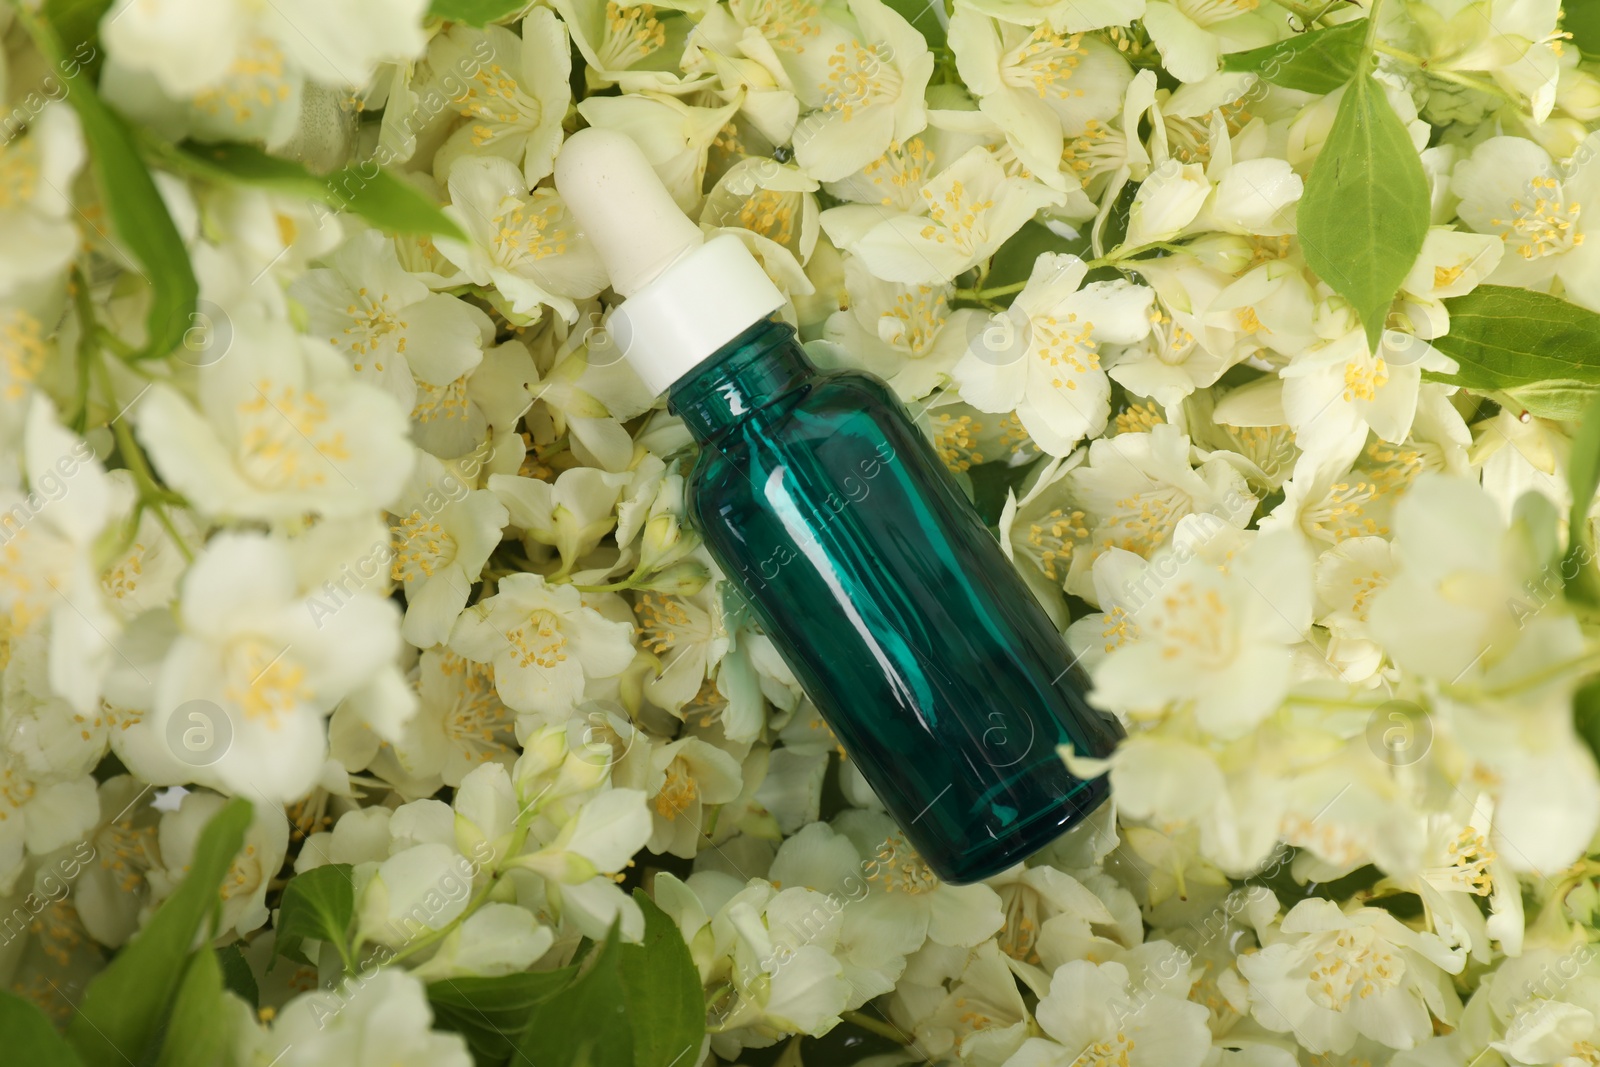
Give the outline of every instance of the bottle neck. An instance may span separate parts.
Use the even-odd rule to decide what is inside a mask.
[[[794,328],[780,321],[765,319],[752,325],[671,386],[668,396],[668,410],[681,417],[697,441],[706,444],[761,407],[782,396],[817,371],[796,339]]]

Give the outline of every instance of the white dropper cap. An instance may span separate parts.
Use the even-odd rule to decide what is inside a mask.
[[[679,208],[638,146],[623,133],[590,127],[568,137],[555,162],[555,182],[562,199],[604,262],[614,290],[625,298],[607,321],[612,340],[648,387],[658,395],[740,333],[782,306],[786,300],[739,238],[725,234],[706,242],[700,229]]]

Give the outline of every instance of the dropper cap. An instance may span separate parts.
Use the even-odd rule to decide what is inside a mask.
[[[614,131],[590,127],[568,137],[555,162],[555,184],[567,207],[602,259],[614,290],[625,299],[607,322],[616,347],[657,395],[743,331],[782,306],[786,300],[738,237],[726,234],[706,242],[700,228],[684,215],[638,146],[629,137]]]

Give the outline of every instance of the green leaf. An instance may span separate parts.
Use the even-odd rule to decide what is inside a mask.
[[[922,35],[930,49],[939,49],[947,44],[947,26],[942,16],[942,11],[934,4],[942,4],[942,0],[886,0],[887,5],[906,20],[912,27]]]
[[[554,971],[517,973],[493,978],[465,977],[438,981],[428,985],[428,996],[434,1011],[436,1027],[461,1034],[466,1040],[479,1067],[503,1064],[517,1048],[537,1006],[570,984],[578,968],[571,966]]]
[[[275,949],[278,955],[315,964],[301,949],[301,942],[307,938],[331,943],[339,947],[342,955],[348,952],[347,934],[354,912],[353,867],[348,864],[328,864],[304,871],[291,879],[284,890],[277,923]]]
[[[1357,74],[1368,24],[1365,18],[1329,28],[1313,30],[1264,47],[1225,55],[1223,67],[1226,71],[1255,73],[1264,80],[1283,87],[1319,94],[1331,93],[1350,81]]]
[[[1600,5],[1593,0],[1566,0],[1563,8],[1562,29],[1572,34],[1573,40],[1586,59],[1600,54]]]
[[[88,70],[91,81],[96,81],[103,58],[99,38],[99,24],[111,5],[111,0],[44,0],[41,9],[43,16],[55,29],[65,54],[60,73],[67,78],[76,77],[80,69]]]
[[[214,1064],[226,1062],[226,1050],[230,1042],[230,1014],[226,1012],[222,996],[223,986],[222,971],[216,953],[206,944],[191,959],[178,992],[156,1067],[185,1067],[192,1064]]]
[[[7,991],[0,990],[0,1040],[3,1044],[7,1062],[32,1067],[81,1067],[82,1062],[65,1039],[61,1037],[38,1006]]]
[[[1600,386],[1600,314],[1548,294],[1509,286],[1481,285],[1468,294],[1445,301],[1450,317],[1449,332],[1431,343],[1459,364],[1459,370],[1453,375],[1429,374],[1430,378],[1480,391],[1497,391],[1540,385],[1569,388],[1580,385]]]
[[[65,78],[67,100],[79,116],[88,150],[90,169],[114,234],[111,242],[138,264],[153,293],[146,317],[147,342],[136,358],[163,358],[177,346],[190,326],[199,292],[185,245],[141,158],[131,129],[98,97],[91,72],[70,53],[66,43],[81,34],[88,15],[83,4],[59,4],[45,10],[45,20],[31,22],[38,45]],[[53,15],[66,20],[61,25],[51,21]]]
[[[705,1000],[698,970],[677,926],[642,889],[635,888],[632,895],[644,913],[645,929],[641,943],[619,945],[619,967],[627,1001],[627,1016],[633,1029],[634,1067],[665,1067],[696,1062],[705,1029]]]
[[[428,17],[463,23],[479,27],[510,17],[529,5],[524,0],[433,0],[428,9]]]
[[[253,1009],[259,1007],[259,989],[254,973],[244,955],[240,942],[232,942],[217,950],[218,959],[222,972],[224,985],[228,990],[241,998]]]
[[[630,1020],[626,988],[618,965],[621,957],[617,925],[613,926],[602,946],[591,953],[581,974],[570,985],[536,1005],[516,1050],[520,1056],[538,1067],[627,1067],[634,1062],[634,1030]]]
[[[1430,223],[1430,190],[1419,156],[1406,129],[1371,76],[1363,76],[1351,83],[1341,101],[1332,129],[1312,169],[1298,208],[1298,232],[1305,258],[1315,273],[1351,303],[1363,322],[1371,349],[1377,351],[1392,299],[1420,251]]]
[[[165,152],[165,158],[179,168],[215,181],[245,184],[321,202],[339,211],[351,211],[380,228],[393,233],[444,236],[464,241],[467,237],[422,190],[374,164],[356,164],[319,177],[294,161],[281,159],[247,144],[186,142]]]
[[[123,1067],[140,1061],[153,1047],[170,1004],[185,974],[185,965],[203,924],[219,905],[221,884],[240,848],[251,819],[252,805],[242,798],[234,798],[204,827],[186,877],[140,932],[90,984],[68,1029],[69,1039],[89,1067]]]
[[[1561,571],[1569,598],[1594,606],[1600,605],[1600,571],[1595,564],[1595,545],[1588,516],[1600,479],[1600,401],[1596,401],[1580,422],[1572,441],[1568,469],[1568,479],[1573,499],[1568,528],[1568,549],[1562,562]]]

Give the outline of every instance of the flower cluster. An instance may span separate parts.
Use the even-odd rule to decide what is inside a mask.
[[[1244,1067],[1600,1064],[1600,578],[1592,518],[1600,451],[1600,85],[1600,14],[1552,0],[536,0],[93,0],[71,4],[0,0],[0,973],[0,1042],[94,1061],[290,1065],[645,1064],[947,1062],[973,1067]],[[686,518],[692,438],[626,364],[606,271],[551,180],[564,138],[590,125],[634,138],[685,214],[755,254],[814,362],[887,380],[996,536],[1129,737],[1108,760],[1059,753],[1081,777],[1109,774],[1114,801],[1041,854],[979,885],[945,885],[908,845]],[[176,998],[112,1018],[105,1005],[139,987]]]

